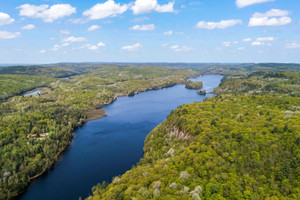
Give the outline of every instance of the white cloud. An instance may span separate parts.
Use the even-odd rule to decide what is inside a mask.
[[[236,6],[239,8],[241,8],[255,4],[257,4],[261,3],[275,1],[273,0],[236,0]]]
[[[46,53],[46,50],[42,50],[38,53],[42,54]]]
[[[249,38],[246,38],[241,41],[248,42],[249,42],[253,39]]]
[[[50,7],[48,6],[50,5],[43,5],[37,6],[28,4],[24,4],[16,8],[20,9],[20,11],[19,15],[33,18],[40,18],[44,20],[46,22],[52,22],[55,20],[69,16],[76,12],[76,8],[73,7],[69,4],[57,4]]]
[[[231,46],[231,42],[224,42],[221,44],[225,47],[230,47]]]
[[[188,46],[184,46],[174,45],[175,46],[170,46],[170,49],[176,52],[186,52],[192,50],[192,48]]]
[[[266,45],[271,46],[271,44],[270,43],[266,43],[258,41],[254,41],[254,43],[253,41],[251,45],[254,46],[262,46]]]
[[[275,39],[274,37],[260,37],[255,40],[257,41],[252,42],[251,45],[254,46],[269,46],[273,45],[269,42],[276,40]]]
[[[239,42],[237,41],[230,42],[226,41],[221,44],[225,47],[230,47],[230,46],[239,44]]]
[[[60,33],[63,34],[67,35],[70,34],[70,31],[66,30],[61,30]]]
[[[234,26],[238,24],[242,24],[242,21],[238,19],[234,19],[230,20],[223,20],[219,22],[211,22],[201,21],[197,23],[196,27],[200,29],[216,29],[216,28],[220,29],[224,29],[229,27]]]
[[[54,51],[56,51],[62,46],[58,45],[53,45],[55,46],[51,49]]]
[[[239,47],[238,50],[241,51],[245,49],[244,47]]]
[[[173,31],[171,30],[163,33],[165,34],[163,35],[172,35],[173,33]]]
[[[104,43],[100,42],[96,45],[88,44],[86,44],[84,45],[78,48],[78,49],[82,49],[86,48],[90,50],[94,50],[92,51],[97,50],[98,50],[100,46],[101,47],[106,46]]]
[[[124,50],[133,51],[138,51],[136,50],[140,49],[144,47],[139,43],[135,43],[137,44],[125,46],[120,49]]]
[[[109,17],[114,17],[127,11],[129,6],[125,4],[121,5],[120,3],[117,4],[113,1],[115,0],[109,0],[104,3],[99,3],[94,6],[88,10],[83,13],[83,15],[89,17],[89,19],[94,20],[99,19],[103,19]]]
[[[98,46],[94,45],[92,45],[87,48],[90,50],[97,50],[98,48]]]
[[[154,30],[156,27],[155,28],[154,24],[150,24],[146,25],[136,25],[130,28],[130,30],[133,30],[146,31]]]
[[[21,33],[19,32],[13,32],[15,33],[4,31],[0,31],[0,39],[11,39],[15,38],[20,37]]]
[[[298,43],[288,43],[290,44],[286,44],[286,48],[300,48],[300,44]]]
[[[257,41],[273,41],[276,39],[273,37],[260,37],[255,40]]]
[[[14,22],[15,20],[11,18],[8,14],[1,12],[0,13],[0,26],[3,25],[10,24]]]
[[[285,16],[289,14],[290,13],[286,10],[274,9],[269,10],[268,12],[264,13],[259,13],[257,12],[253,14],[253,17],[274,17]]]
[[[143,14],[153,12],[174,12],[174,8],[173,7],[175,2],[169,2],[168,4],[160,5],[158,4],[157,0],[136,0],[134,4],[131,8],[134,14]]]
[[[106,44],[102,42],[100,42],[96,45],[99,47],[103,47],[107,45]]]
[[[64,47],[68,46],[72,43],[66,42],[59,45],[60,44],[53,45],[55,46],[51,49],[54,51],[56,51],[63,47]]]
[[[292,21],[290,17],[288,17],[286,16],[290,13],[289,12],[285,10],[275,9],[271,9],[271,10],[265,13],[254,13],[252,17],[251,17],[248,25],[251,26],[279,26],[288,24]]]
[[[94,31],[100,29],[101,27],[97,25],[93,25],[89,27],[88,30],[88,31],[92,32],[90,31]]]
[[[71,43],[76,42],[82,42],[87,40],[83,37],[76,37],[72,36],[67,38],[62,39],[62,42],[67,42]]]
[[[65,44],[64,42],[61,46],[63,47],[68,46],[71,44],[67,42]]]
[[[24,30],[30,30],[35,28],[35,25],[31,24],[29,24],[27,25],[22,27],[21,29]]]

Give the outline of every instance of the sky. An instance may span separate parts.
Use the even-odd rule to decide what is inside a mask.
[[[255,62],[271,62],[300,63],[300,0],[130,0],[38,0],[0,0],[0,63],[42,64],[64,62],[202,62],[242,63]]]

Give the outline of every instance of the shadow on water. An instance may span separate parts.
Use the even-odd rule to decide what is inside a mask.
[[[189,103],[202,101],[208,97],[215,96],[212,94],[202,95],[198,95],[195,90],[185,89],[185,85],[178,85],[173,87],[149,91],[141,93],[132,97],[123,97],[119,98],[113,103],[104,107],[108,116],[103,118],[91,121],[76,130],[74,136],[72,144],[69,149],[65,152],[61,161],[52,169],[40,177],[29,186],[28,191],[23,194],[19,199],[26,200],[34,200],[38,199],[49,200],[63,200],[76,199],[80,196],[85,198],[91,194],[91,188],[98,183],[105,181],[111,181],[112,177],[122,174],[128,170],[142,158],[144,141],[148,133],[166,118],[170,111],[176,109],[177,106]],[[197,80],[203,81],[205,89],[209,91],[218,86],[222,77],[217,75],[209,75],[198,78]]]

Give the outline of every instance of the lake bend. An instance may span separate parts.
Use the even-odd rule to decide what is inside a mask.
[[[172,87],[149,91],[140,93],[131,97],[119,97],[116,101],[111,104],[104,106],[107,116],[103,118],[97,119],[86,123],[75,131],[72,144],[64,153],[60,161],[50,170],[31,183],[27,191],[17,198],[23,200],[35,200],[39,199],[48,200],[66,200],[77,199],[80,197],[85,198],[92,194],[91,189],[94,185],[103,181],[111,182],[113,177],[123,174],[139,161],[143,156],[143,151],[144,141],[147,135],[160,123],[165,120],[169,113],[180,105],[202,101],[206,98],[214,96],[214,94],[198,95],[195,90],[186,89],[184,85],[177,85]],[[203,81],[204,89],[208,92],[212,92],[220,83],[222,76],[218,75],[206,75],[192,80],[193,81]]]

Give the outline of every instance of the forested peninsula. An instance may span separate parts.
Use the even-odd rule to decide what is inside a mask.
[[[19,194],[25,189],[32,180],[53,166],[57,161],[59,156],[71,143],[74,129],[89,120],[105,116],[105,111],[100,107],[112,102],[119,96],[133,95],[139,92],[167,87],[186,82],[187,78],[197,76],[199,72],[189,69],[183,69],[168,67],[121,65],[81,64],[60,64],[43,66],[21,66],[0,68],[0,110],[0,199],[9,199]],[[40,88],[44,88],[43,93],[33,96],[22,96],[27,91]]]
[[[138,164],[124,174],[113,178],[112,183],[100,183],[92,189],[93,193],[87,200],[110,199],[129,199],[133,200],[160,199],[191,199],[196,200],[205,199],[209,200],[224,199],[244,199],[285,200],[300,199],[300,80],[299,65],[262,64],[253,66],[240,66],[239,71],[237,66],[228,66],[216,68],[210,67],[206,73],[210,73],[217,70],[225,75],[219,87],[214,90],[219,96],[207,99],[203,102],[180,106],[169,115],[167,119],[152,131],[146,138],[144,149],[144,156]]]

